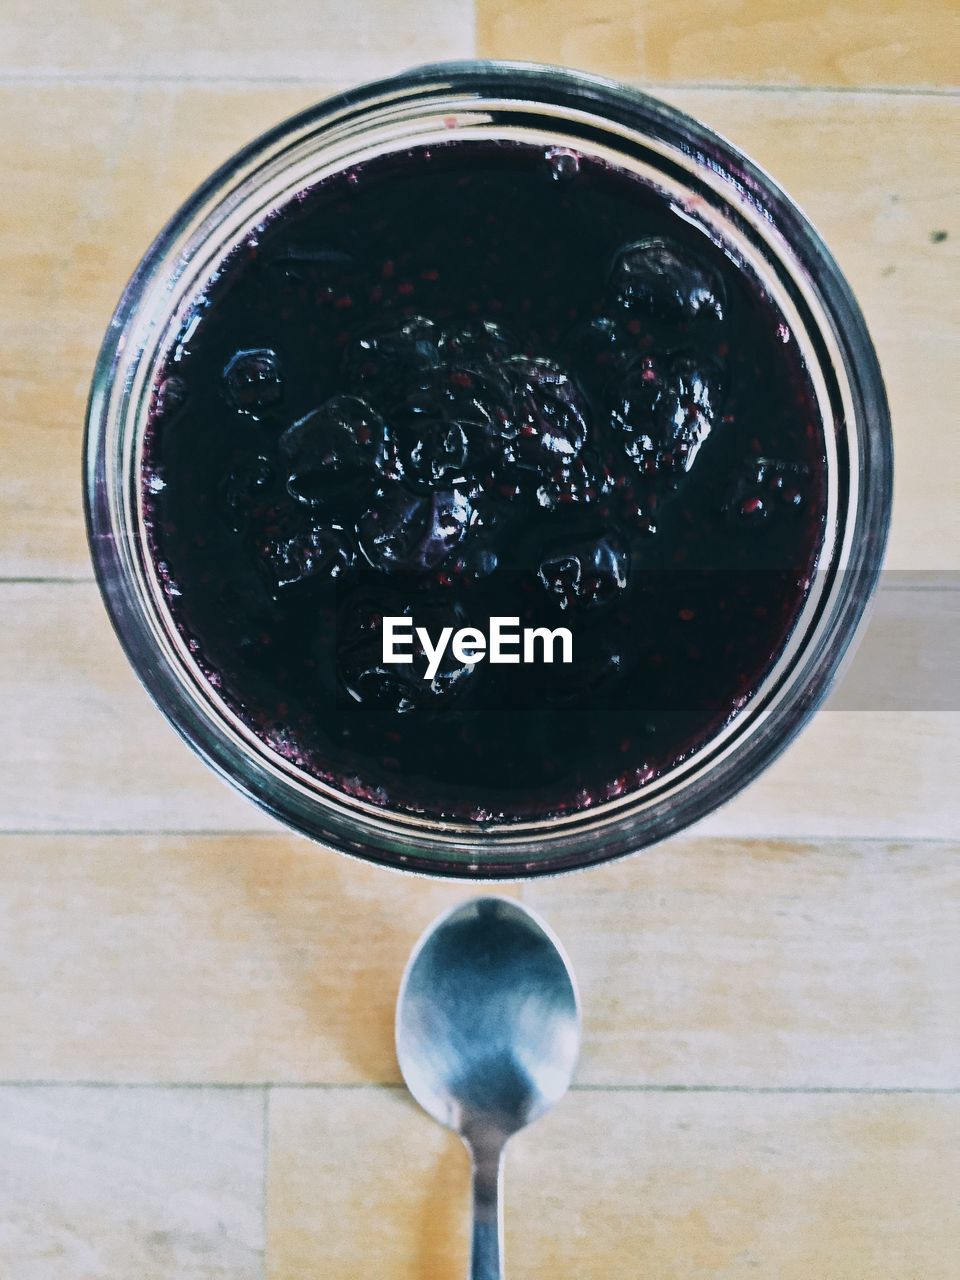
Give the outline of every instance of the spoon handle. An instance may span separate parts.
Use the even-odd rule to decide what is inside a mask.
[[[470,1280],[503,1280],[503,1223],[501,1201],[502,1173],[502,1142],[483,1142],[471,1146],[473,1165],[473,1221],[470,1268]]]

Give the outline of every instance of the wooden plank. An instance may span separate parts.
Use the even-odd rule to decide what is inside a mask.
[[[226,89],[80,85],[24,88],[0,85],[0,113],[5,123],[0,152],[8,187],[0,229],[0,448],[5,462],[0,477],[0,576],[89,578],[91,572],[83,526],[80,459],[86,398],[96,354],[110,315],[138,258],[176,207],[212,169],[251,136],[327,93],[328,89],[279,86],[267,92]]]
[[[960,590],[960,578],[955,574],[944,575],[883,573],[862,640],[856,647],[828,704],[834,710],[960,711]]]
[[[0,699],[5,711],[5,732],[0,739],[0,830],[271,830],[276,825],[212,774],[174,734],[138,684],[111,631],[95,587],[88,583],[48,584],[0,583]],[[757,783],[702,823],[701,834],[804,837],[953,837],[960,828],[960,797],[955,786],[955,763],[960,753],[960,711],[825,710]]]
[[[241,1083],[278,1081],[354,1082],[398,1079],[393,1044],[393,1008],[404,964],[419,934],[439,912],[470,895],[470,889],[394,875],[341,857],[295,838],[115,837],[0,838],[0,1026],[0,1080]]]
[[[477,890],[395,875],[345,859],[291,837],[0,837],[0,1025],[0,1080],[339,1083],[394,1082],[393,1006],[403,967],[418,935],[438,913]],[[581,1082],[604,1085],[960,1088],[960,998],[957,991],[958,846],[946,844],[811,844],[678,840],[609,868],[523,887],[523,898],[544,913],[570,951],[581,984],[586,1021]]]
[[[960,755],[960,714],[953,712],[832,711],[829,702],[784,752],[749,788],[702,820],[692,831],[700,835],[766,838],[954,838],[960,824],[960,804],[956,790],[956,762]]]
[[[953,384],[960,315],[957,299],[960,192],[953,176],[960,168],[960,104],[955,100],[876,95],[758,94],[670,89],[662,96],[725,135],[766,168],[812,219],[847,276],[861,306],[880,359],[890,402],[895,454],[895,495],[887,568],[906,572],[960,568],[960,436],[942,429],[944,399]]]
[[[419,0],[416,6],[385,5],[374,0],[359,0],[347,8],[325,0],[307,7],[283,2],[266,8],[252,0],[236,0],[214,17],[186,0],[173,0],[159,8],[133,7],[120,0],[81,6],[57,0],[38,8],[23,0],[7,0],[0,23],[0,74],[21,75],[146,78],[297,78],[314,81],[325,78],[365,79],[383,76],[411,64],[471,55],[473,44],[473,8],[471,0]]]
[[[523,899],[546,915],[570,953],[582,990],[586,1035],[579,1079],[586,1084],[625,1085],[844,1087],[960,1087],[960,940],[960,846],[945,844],[739,842],[679,839],[598,872],[526,885]]]
[[[466,1273],[470,1165],[460,1141],[422,1114],[404,1090],[279,1090],[271,1092],[270,1139],[267,1191],[267,1280],[299,1280],[316,1274],[326,1280],[356,1280],[359,1276],[388,1280],[442,1280]]]
[[[273,823],[225,784],[182,744],[140,686],[118,644],[93,584],[0,584],[0,701],[5,711],[5,732],[0,739],[0,824],[6,829],[149,829],[204,830],[269,828]]]
[[[953,86],[957,83],[956,59],[950,55],[958,37],[955,10],[944,0],[892,0],[880,9],[864,0],[835,5],[822,0],[797,8],[785,0],[743,0],[735,5],[706,5],[698,0],[681,0],[668,8],[648,2],[608,0],[600,7],[582,6],[574,0],[476,0],[479,56],[530,60],[581,67],[600,74],[647,81],[844,86]]]
[[[602,1276],[614,1280],[739,1280],[757,1276],[800,1280],[954,1280],[960,1227],[956,1191],[960,1167],[960,1100],[956,1096],[639,1093],[577,1092],[508,1148],[506,1175],[506,1268],[527,1280]],[[271,1098],[268,1254],[269,1280],[297,1280],[314,1273],[333,1280],[375,1275],[381,1280],[443,1280],[466,1270],[467,1164],[456,1143],[400,1093],[277,1090]]]
[[[252,135],[327,92],[312,86],[148,86],[0,86],[0,111],[7,125],[0,153],[10,183],[0,241],[0,398],[0,448],[6,461],[0,479],[0,576],[90,576],[81,516],[79,458],[87,383],[103,330],[127,276],[161,224],[203,176]],[[957,331],[955,239],[930,239],[956,226],[957,198],[949,178],[957,115],[954,103],[933,98],[674,90],[666,96],[731,137],[761,161],[810,212],[851,278],[877,342],[889,387],[898,446],[896,510],[889,564],[903,570],[960,569],[960,438],[943,427],[943,405],[949,398]]]
[[[263,1098],[259,1091],[54,1089],[0,1089],[0,1274],[18,1280],[103,1280],[119,1276],[143,1280],[261,1280],[263,1273]]]
[[[288,836],[215,779],[177,740],[135,684],[90,585],[0,585],[1,828],[207,829],[210,835],[0,835],[0,1269],[19,1280],[303,1280],[304,1276],[439,1279],[465,1271],[468,1167],[460,1144],[420,1113],[393,1081],[392,1006],[408,950],[428,920],[471,890],[387,875]],[[957,846],[907,837],[957,837],[960,718],[925,697],[888,707],[852,681],[763,780],[687,837],[608,869],[522,889],[567,942],[583,984],[587,1034],[578,1090],[509,1152],[508,1271],[537,1280],[571,1276],[672,1280],[953,1280],[960,1234],[960,1097],[956,1094],[779,1092],[788,1089],[957,1089]],[[110,310],[138,256],[179,200],[241,143],[343,83],[472,49],[470,0],[405,8],[234,4],[223,23],[181,0],[155,10],[9,1],[0,17],[0,154],[7,180],[0,246],[0,577],[90,579],[80,511],[79,440],[90,369]],[[860,297],[888,378],[898,449],[896,510],[889,564],[908,573],[960,568],[960,441],[944,427],[956,346],[956,105],[943,97],[673,88],[663,93],[752,152],[813,215]],[[643,79],[939,87],[955,82],[946,6],[911,0],[787,11],[779,2],[712,14],[685,1],[666,11],[609,0],[598,14],[558,0],[477,0],[483,51],[557,59]],[[889,651],[937,679],[915,617],[898,596]],[[150,1088],[153,1082],[261,1083],[325,1084],[272,1090],[268,1185],[262,1088]],[[105,1082],[104,1088],[2,1086],[29,1080]],[[954,603],[943,593],[937,617],[952,625]]]

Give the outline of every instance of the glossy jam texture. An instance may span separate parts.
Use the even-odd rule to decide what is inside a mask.
[[[782,317],[758,285],[686,218],[628,174],[565,150],[461,142],[379,159],[322,184],[276,214],[230,258],[186,319],[159,376],[144,452],[145,513],[154,560],[176,621],[211,684],[258,736],[297,765],[345,792],[408,811],[480,821],[537,817],[589,806],[638,789],[695,751],[747,703],[791,633],[822,543],[825,496],[824,435],[799,353]],[[422,652],[410,666],[383,664],[382,618],[401,614],[431,633],[516,616],[522,626],[568,627],[573,635],[573,664],[466,665],[449,652],[430,680]]]

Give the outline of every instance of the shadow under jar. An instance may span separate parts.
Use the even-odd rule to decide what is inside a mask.
[[[110,324],[93,379],[85,447],[89,537],[99,583],[121,641],[148,691],[184,738],[222,775],[282,821],[335,848],[393,866],[469,879],[553,873],[623,855],[683,828],[738,792],[784,748],[825,696],[874,588],[887,532],[893,460],[882,378],[860,313],[835,263],[803,215],[753,163],[695,121],[627,87],[573,72],[495,62],[430,66],[335,97],[281,125],[230,160],[177,213],[141,261]],[[465,661],[449,646],[435,663],[414,642],[410,663],[385,661],[384,617],[438,639],[445,628],[568,630],[573,659],[533,638],[528,662]]]

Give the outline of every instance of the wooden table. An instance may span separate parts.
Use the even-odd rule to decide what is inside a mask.
[[[957,110],[950,88],[948,5],[917,0],[737,4],[478,0],[441,0],[199,5],[6,1],[0,12],[0,442],[0,690],[0,1275],[6,1280],[429,1280],[464,1274],[468,1167],[459,1145],[419,1113],[400,1086],[392,1049],[392,1008],[403,961],[421,927],[468,891],[358,866],[286,834],[208,774],[155,713],[120,654],[93,585],[81,522],[79,460],[84,398],[98,340],[122,283],[156,228],[198,181],[243,141],[335,87],[425,60],[478,53],[564,62],[635,79],[725,133],[765,165],[808,210],[851,278],[881,351],[899,450],[891,568],[939,571],[944,625],[956,626],[960,559],[960,434],[957,430]],[[611,869],[511,890],[544,912],[567,944],[582,981],[587,1036],[576,1089],[557,1112],[513,1144],[507,1166],[510,1275],[545,1280],[760,1277],[764,1280],[954,1280],[960,1248],[960,1095],[958,889],[960,714],[954,709],[827,709],[762,781],[688,835]]]

